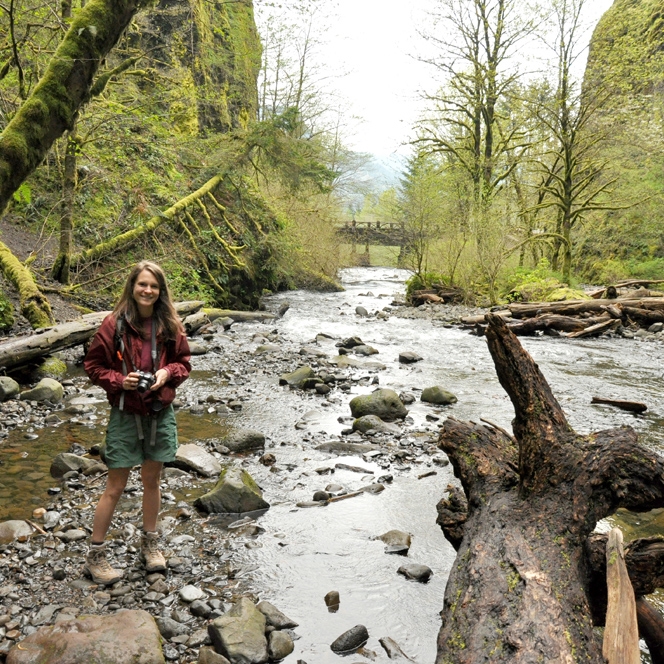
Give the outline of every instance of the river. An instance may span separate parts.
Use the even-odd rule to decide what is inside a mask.
[[[250,456],[244,463],[262,488],[271,508],[257,520],[264,532],[257,537],[226,543],[243,590],[268,600],[299,623],[295,653],[287,659],[322,664],[340,661],[328,646],[338,635],[357,624],[365,624],[371,637],[366,647],[378,655],[377,661],[388,661],[377,639],[389,635],[417,662],[433,662],[446,579],[456,554],[435,523],[435,507],[453,477],[451,467],[435,465],[426,450],[434,442],[439,425],[447,415],[478,421],[481,416],[509,430],[514,409],[497,379],[485,340],[437,320],[401,318],[389,303],[404,291],[405,272],[388,268],[353,268],[341,272],[345,292],[325,294],[297,290],[266,298],[267,309],[275,311],[287,301],[291,307],[283,318],[263,324],[235,324],[228,335],[209,341],[216,351],[193,359],[194,371],[180,394],[186,402],[204,401],[209,393],[237,394],[242,400],[242,411],[226,416],[209,411],[194,415],[183,408],[178,415],[181,442],[204,440],[229,427],[249,427],[264,432],[281,472],[272,472]],[[662,344],[623,339],[568,340],[543,336],[521,340],[538,363],[574,428],[581,433],[623,425],[635,426],[645,444],[660,451],[664,448]],[[98,442],[107,411],[99,392],[85,388],[76,399],[95,405],[95,413],[52,429],[37,429],[38,440],[26,440],[26,428],[14,430],[1,447],[0,517],[28,518],[34,506],[49,501],[45,491],[55,483],[47,474],[51,458],[77,441],[85,446]],[[340,438],[351,397],[374,390],[376,377],[382,387],[419,394],[418,390],[437,383],[458,396],[458,403],[438,410],[417,401],[412,405],[402,441],[417,451],[410,459],[389,465],[378,458],[335,457],[314,447]],[[301,348],[314,346],[334,358],[336,340],[355,335],[380,352],[361,361],[375,364],[346,370],[353,380],[350,392],[334,391],[327,397],[276,386],[279,372],[316,359],[298,354]],[[409,581],[395,572],[407,559],[385,554],[383,543],[372,538],[392,529],[407,531],[414,537],[407,560],[428,565],[434,573],[427,585]],[[379,495],[367,494],[318,508],[300,509],[295,506],[332,481],[352,491],[389,472],[394,478]],[[643,516],[622,512],[598,527],[620,524],[627,539],[664,532],[664,511],[656,510]],[[590,404],[592,395],[644,401],[650,406],[646,414],[638,417],[607,406]],[[342,462],[367,469],[366,475],[339,469],[332,475],[319,475],[315,470]],[[279,344],[278,358],[253,354],[268,336]],[[331,589],[340,592],[341,602],[338,612],[330,614],[322,598]],[[416,351],[423,360],[409,366],[397,362],[399,351]],[[385,320],[355,315],[357,305],[373,312],[391,307]],[[175,495],[190,502],[211,484],[207,482]],[[417,477],[433,469],[437,474],[421,479]],[[358,654],[348,661],[368,661]],[[72,376],[80,381],[80,370],[72,370]]]

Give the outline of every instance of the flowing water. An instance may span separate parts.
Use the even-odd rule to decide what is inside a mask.
[[[286,300],[292,306],[284,318],[267,324],[235,325],[231,349],[217,357],[194,358],[194,371],[186,389],[204,395],[234,383],[250,387],[242,412],[225,419],[209,412],[202,415],[178,414],[181,442],[219,435],[219,425],[252,427],[264,432],[283,472],[274,474],[251,458],[247,464],[272,506],[258,521],[265,533],[233,551],[234,563],[251,591],[270,601],[299,623],[295,653],[288,658],[318,664],[339,661],[328,645],[343,632],[361,622],[372,636],[366,647],[378,653],[378,661],[387,661],[377,638],[390,635],[416,662],[433,662],[446,578],[456,555],[435,523],[435,506],[453,477],[451,468],[431,466],[428,454],[389,470],[394,479],[380,495],[364,495],[319,508],[300,509],[295,506],[332,481],[352,492],[387,471],[358,457],[338,458],[314,449],[314,444],[339,435],[345,426],[337,418],[349,415],[348,400],[376,388],[367,381],[355,382],[350,394],[335,391],[330,399],[279,387],[267,359],[259,355],[243,365],[242,376],[227,381],[234,353],[254,350],[253,334],[274,329],[294,348],[292,369],[308,360],[296,356],[298,347],[310,343],[321,332],[337,339],[355,335],[380,351],[369,359],[385,365],[354,369],[355,378],[379,376],[380,386],[406,392],[437,384],[455,393],[459,402],[438,412],[418,401],[408,408],[414,421],[407,435],[414,441],[434,440],[439,425],[425,416],[434,414],[478,421],[481,416],[509,430],[514,409],[497,379],[485,340],[434,320],[390,317],[386,320],[356,317],[354,307],[361,305],[371,312],[389,306],[394,296],[403,293],[406,272],[384,268],[356,268],[343,271],[344,293],[325,294],[297,291],[270,297],[266,305],[274,311]],[[539,365],[576,431],[583,433],[623,425],[634,426],[646,446],[664,450],[664,386],[661,344],[622,339],[571,340],[543,337],[521,339]],[[98,420],[65,423],[54,430],[40,430],[38,440],[27,441],[24,430],[12,432],[0,450],[0,517],[27,518],[35,504],[44,504],[46,488],[54,485],[47,472],[53,456],[77,441],[85,446],[98,441],[105,412],[99,393],[88,391],[77,398],[96,402]],[[626,539],[664,532],[664,510],[638,515],[621,512],[609,521],[624,528]],[[414,535],[408,559],[384,554],[384,544],[371,538],[394,528]],[[638,417],[610,407],[590,404],[592,395],[642,401],[650,405],[646,414]],[[395,572],[406,561],[424,563],[434,571],[427,585],[406,580]],[[320,477],[315,470],[340,462],[366,468],[366,476],[345,469]],[[322,598],[331,589],[340,592],[341,602],[338,612],[330,614]],[[416,351],[424,360],[411,366],[398,363],[399,351]],[[333,340],[319,344],[331,356],[337,355]],[[421,479],[417,476],[433,468],[438,474]],[[184,495],[189,502],[201,489]],[[349,661],[367,661],[357,653]]]

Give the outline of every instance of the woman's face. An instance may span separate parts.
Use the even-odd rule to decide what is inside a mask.
[[[133,297],[138,307],[139,313],[144,317],[152,314],[153,306],[159,297],[160,291],[159,284],[155,276],[148,270],[144,269],[139,274],[134,285],[133,292]]]

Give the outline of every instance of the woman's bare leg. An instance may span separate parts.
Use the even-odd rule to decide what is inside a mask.
[[[131,468],[120,468],[118,469],[109,469],[105,491],[100,499],[95,511],[93,524],[92,543],[100,543],[104,541],[114,513],[117,504],[124,490]]]
[[[160,485],[161,472],[163,463],[151,460],[145,460],[141,468],[141,476],[143,484],[143,530],[146,532],[155,532],[161,502]]]

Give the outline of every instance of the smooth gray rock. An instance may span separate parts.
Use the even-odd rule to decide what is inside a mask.
[[[208,596],[204,591],[197,587],[193,585],[184,585],[178,592],[179,596],[184,602],[191,603],[197,600],[200,600]]]
[[[339,454],[361,454],[372,451],[376,448],[369,444],[357,443],[348,443],[341,441],[334,441],[325,443],[318,445],[315,449],[326,452],[331,452]]]
[[[449,405],[457,402],[457,397],[452,393],[439,386],[432,386],[424,389],[421,395],[421,401],[438,405]]]
[[[232,452],[240,452],[261,449],[265,446],[265,438],[264,434],[258,431],[249,429],[238,428],[233,430],[221,443]]]
[[[199,650],[198,664],[231,664],[228,659],[223,656],[219,654],[212,648],[208,646],[204,646]]]
[[[193,356],[199,356],[204,355],[208,353],[208,349],[206,345],[200,342],[189,340],[189,344],[190,354]]]
[[[55,625],[42,627],[25,638],[19,646],[15,646],[7,658],[7,664],[70,663],[103,664],[165,664],[158,630],[153,617],[145,611],[135,610],[121,610],[112,614],[101,616],[96,615],[60,621]]]
[[[407,405],[414,403],[416,400],[416,398],[412,393],[408,392],[403,392],[399,394],[399,397],[404,404]]]
[[[314,370],[309,365],[305,365],[290,373],[284,374],[280,377],[279,382],[280,385],[287,385],[298,388],[302,388],[306,380],[315,376]]]
[[[59,537],[63,541],[68,543],[85,539],[88,537],[87,531],[80,529],[70,529],[60,533],[56,533],[55,536]]]
[[[24,520],[7,520],[9,521],[0,522],[0,544],[8,543],[15,540],[20,537],[27,537],[33,534],[34,531],[30,525]]]
[[[269,602],[263,600],[256,605],[256,607],[266,618],[266,624],[274,627],[279,630],[298,627],[300,625],[289,618],[273,605]]]
[[[269,656],[265,634],[266,621],[265,617],[248,598],[242,596],[226,614],[215,619],[208,626],[208,632],[216,650],[230,660],[231,664],[262,664],[268,661]]]
[[[196,444],[190,443],[190,444],[179,445],[173,465],[177,468],[185,470],[192,470],[206,477],[215,476],[221,474],[221,466],[217,459],[203,448]]]
[[[375,354],[379,354],[379,351],[372,346],[362,344],[364,345],[357,346],[353,348],[353,352],[357,354],[357,355],[368,356]]]
[[[352,427],[353,430],[365,433],[370,430],[386,433],[397,434],[401,433],[401,429],[397,425],[386,422],[376,415],[366,415],[354,420]]]
[[[248,472],[240,468],[228,467],[222,470],[219,480],[213,489],[196,500],[195,506],[209,513],[242,513],[265,509],[269,508],[269,503],[263,499],[261,490]]]
[[[375,538],[382,542],[387,546],[397,546],[406,547],[406,549],[410,549],[411,538],[409,533],[405,533],[401,530],[389,530]]]
[[[364,645],[370,637],[365,626],[361,625],[357,625],[342,634],[329,646],[335,653],[343,653],[352,651],[357,649]]]
[[[18,382],[11,378],[7,376],[0,376],[0,402],[8,400],[18,395],[20,391],[20,387]]]
[[[656,333],[661,332],[664,328],[664,323],[662,322],[655,322],[657,323],[653,323],[649,328],[648,326],[648,332],[652,333]]]
[[[399,662],[407,661],[408,662],[413,662],[414,660],[407,656],[396,642],[391,637],[381,637],[379,642],[390,659]]]
[[[397,571],[398,573],[403,575],[407,578],[415,580],[424,583],[428,581],[432,574],[432,570],[428,567],[424,565],[414,563],[410,563],[400,567]]]
[[[64,393],[64,388],[58,381],[52,378],[45,377],[40,380],[35,387],[25,391],[20,394],[20,400],[44,401],[47,400],[53,403],[57,403],[62,400]]]
[[[62,478],[65,474],[72,471],[76,471],[80,472],[92,467],[97,463],[95,460],[68,453],[60,453],[54,458],[50,468],[50,473],[53,478],[58,479]]]
[[[362,306],[357,306],[355,309],[355,313],[360,316],[363,317],[367,317],[369,314],[366,308]]]
[[[389,422],[407,417],[408,411],[395,391],[388,389],[379,389],[370,394],[358,396],[351,400],[349,405],[352,413],[355,418],[360,418],[366,415],[376,415],[384,421]]]
[[[176,636],[189,633],[189,627],[182,623],[167,617],[157,617],[156,622],[160,633],[166,640]]]
[[[279,661],[283,659],[293,652],[294,648],[294,644],[292,639],[288,633],[276,630],[269,634],[268,639],[268,651],[270,659],[274,661]]]
[[[398,358],[400,363],[408,364],[417,362],[422,360],[423,358],[416,353],[411,351],[400,352]]]

